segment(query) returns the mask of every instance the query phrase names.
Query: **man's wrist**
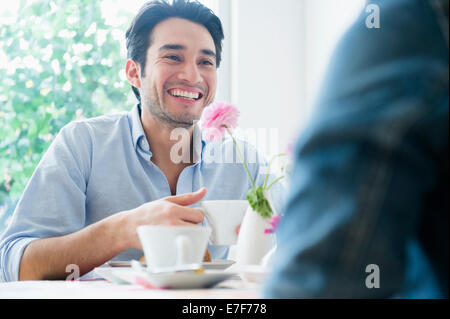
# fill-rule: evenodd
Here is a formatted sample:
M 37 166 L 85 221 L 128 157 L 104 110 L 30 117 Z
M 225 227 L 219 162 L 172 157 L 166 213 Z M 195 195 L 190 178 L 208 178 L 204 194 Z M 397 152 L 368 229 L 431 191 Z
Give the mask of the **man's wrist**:
M 132 248 L 130 242 L 129 244 L 130 235 L 129 231 L 130 227 L 128 224 L 126 216 L 126 211 L 120 212 L 113 215 L 106 219 L 108 229 L 108 233 L 111 234 L 111 238 L 113 247 L 115 247 L 115 250 L 120 252 L 128 249 Z

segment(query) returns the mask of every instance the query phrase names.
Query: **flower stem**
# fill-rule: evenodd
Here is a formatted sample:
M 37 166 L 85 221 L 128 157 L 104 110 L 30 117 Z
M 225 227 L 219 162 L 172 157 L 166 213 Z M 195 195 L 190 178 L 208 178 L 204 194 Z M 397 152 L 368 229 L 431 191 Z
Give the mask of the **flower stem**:
M 285 154 L 284 153 L 280 153 L 272 157 L 272 158 L 269 162 L 267 170 L 263 187 L 265 189 L 269 189 L 267 188 L 266 188 L 268 180 L 268 179 L 270 172 L 270 168 L 272 163 L 276 158 L 281 156 L 285 156 Z
M 240 151 L 236 141 L 228 127 L 225 127 L 225 128 L 231 137 L 233 141 L 233 143 L 240 159 L 247 173 L 253 188 L 255 188 L 255 183 L 251 175 L 244 159 L 241 152 Z
M 277 182 L 285 177 L 286 176 L 282 176 L 278 178 L 271 183 L 266 189 L 268 190 Z

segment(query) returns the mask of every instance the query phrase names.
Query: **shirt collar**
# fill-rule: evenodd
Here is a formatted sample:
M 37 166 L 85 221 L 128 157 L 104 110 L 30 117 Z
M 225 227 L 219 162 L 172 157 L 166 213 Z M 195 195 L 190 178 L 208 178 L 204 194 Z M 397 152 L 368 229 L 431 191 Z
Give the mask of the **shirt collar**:
M 198 122 L 194 124 L 193 139 L 193 162 L 196 163 L 201 162 L 202 158 L 203 150 L 206 143 L 203 136 L 202 131 L 198 123 Z
M 140 117 L 141 113 L 141 107 L 138 103 L 129 113 L 128 117 L 130 126 L 133 143 L 135 150 L 143 146 L 138 144 L 143 142 L 140 141 L 142 140 L 149 146 L 148 150 L 151 154 L 150 146 L 147 141 Z M 194 125 L 193 138 L 193 159 L 194 163 L 200 162 L 202 158 L 202 152 L 206 142 L 205 141 L 203 136 L 202 131 L 197 121 Z
M 141 138 L 145 139 L 145 135 L 140 118 L 141 111 L 140 104 L 137 104 L 130 112 L 128 117 L 130 126 L 133 143 L 135 150 L 138 146 L 138 144 Z

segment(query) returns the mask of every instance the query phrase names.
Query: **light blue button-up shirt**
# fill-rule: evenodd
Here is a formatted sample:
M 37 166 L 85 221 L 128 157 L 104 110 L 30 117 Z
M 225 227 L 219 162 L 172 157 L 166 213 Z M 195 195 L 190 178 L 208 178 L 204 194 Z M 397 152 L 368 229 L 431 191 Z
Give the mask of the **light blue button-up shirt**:
M 163 172 L 151 161 L 152 153 L 140 120 L 140 107 L 136 106 L 129 113 L 104 116 L 70 123 L 61 130 L 42 159 L 31 178 L 15 210 L 11 223 L 0 239 L 0 254 L 1 280 L 6 281 L 18 280 L 19 265 L 25 247 L 31 242 L 37 239 L 70 234 L 120 211 L 133 209 L 145 203 L 171 195 L 169 184 Z M 202 200 L 231 199 L 244 199 L 251 185 L 243 166 L 235 153 L 231 139 L 225 139 L 220 142 L 210 142 L 203 139 L 199 127 L 195 126 L 193 144 L 194 164 L 185 168 L 180 175 L 177 183 L 176 194 L 182 194 L 196 191 L 204 186 L 209 190 Z M 265 176 L 264 161 L 249 144 L 242 142 L 240 146 L 250 171 L 258 185 L 262 184 Z M 118 254 L 114 259 L 119 260 L 139 259 L 143 252 L 134 248 Z M 228 254 L 228 246 L 209 246 L 211 258 L 226 258 Z M 271 190 L 276 203 L 282 203 L 282 186 L 275 185 Z

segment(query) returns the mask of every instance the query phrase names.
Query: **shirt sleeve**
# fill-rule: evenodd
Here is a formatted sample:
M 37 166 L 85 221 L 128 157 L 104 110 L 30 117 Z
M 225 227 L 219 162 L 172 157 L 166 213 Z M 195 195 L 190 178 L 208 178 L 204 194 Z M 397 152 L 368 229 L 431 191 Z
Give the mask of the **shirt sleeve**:
M 18 280 L 20 262 L 24 250 L 28 244 L 37 239 L 60 236 L 74 232 L 84 227 L 85 223 L 85 191 L 90 170 L 91 148 L 88 128 L 82 122 L 72 122 L 63 128 L 57 136 L 43 157 L 28 183 L 17 205 L 10 224 L 0 239 L 0 264 L 2 281 L 13 281 Z

